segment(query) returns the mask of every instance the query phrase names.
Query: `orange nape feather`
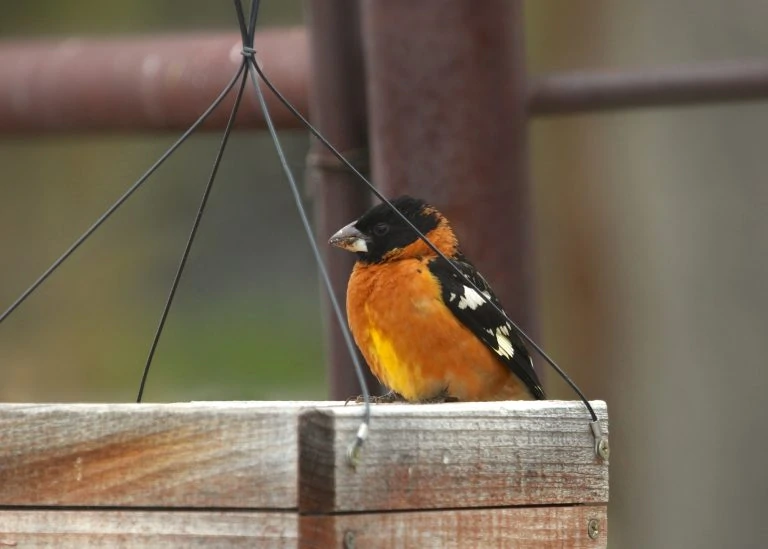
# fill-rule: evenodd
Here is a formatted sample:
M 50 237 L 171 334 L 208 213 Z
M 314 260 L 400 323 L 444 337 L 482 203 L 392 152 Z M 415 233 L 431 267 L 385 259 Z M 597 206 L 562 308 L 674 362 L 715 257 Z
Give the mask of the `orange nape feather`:
M 430 271 L 426 263 L 435 256 L 420 240 L 394 252 L 398 257 L 373 265 L 358 262 L 352 273 L 347 292 L 347 311 L 350 327 L 357 344 L 374 374 L 383 384 L 409 401 L 426 401 L 445 395 L 464 401 L 530 399 L 531 395 L 523 383 L 476 337 L 456 318 L 441 299 L 440 284 Z M 441 248 L 456 248 L 455 238 L 447 223 L 442 223 L 427 236 Z
M 438 225 L 426 235 L 435 247 L 448 257 L 453 257 L 456 253 L 458 249 L 458 241 L 456 236 L 446 218 L 436 210 L 429 208 L 425 208 L 424 215 L 435 215 L 438 220 Z M 435 253 L 425 242 L 420 239 L 416 238 L 413 242 L 402 248 L 397 248 L 392 250 L 383 257 L 384 261 L 392 261 L 410 258 L 422 258 L 426 256 L 436 257 Z

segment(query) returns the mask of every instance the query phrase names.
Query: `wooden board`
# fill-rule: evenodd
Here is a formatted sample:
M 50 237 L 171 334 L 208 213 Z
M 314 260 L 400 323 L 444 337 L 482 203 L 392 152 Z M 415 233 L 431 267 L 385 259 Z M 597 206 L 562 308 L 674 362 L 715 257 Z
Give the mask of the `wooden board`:
M 426 405 L 374 405 L 369 439 L 355 469 L 347 461 L 347 449 L 358 428 L 362 411 L 360 406 L 305 410 L 300 416 L 299 508 L 302 513 L 331 513 L 355 511 L 441 509 L 561 504 L 606 504 L 608 500 L 608 463 L 596 456 L 587 411 L 580 402 L 539 401 L 533 402 L 469 403 Z M 607 408 L 603 401 L 591 403 L 603 423 L 604 434 L 608 435 Z
M 297 467 L 297 415 L 305 403 L 211 402 L 207 403 L 153 404 L 0 404 L 0 505 L 36 505 L 164 507 L 196 507 L 293 509 L 297 507 L 296 485 Z
M 421 405 L 374 405 L 370 434 L 356 467 L 349 465 L 346 452 L 358 428 L 363 407 L 329 402 L 246 402 L 167 404 L 0 404 L 0 547 L 305 547 L 522 547 L 605 547 L 608 464 L 597 457 L 586 411 L 581 403 L 548 401 Z M 606 403 L 595 401 L 594 406 L 608 435 Z M 589 520 L 598 520 L 600 533 L 596 540 L 587 536 Z
M 302 549 L 324 549 L 328 548 L 363 549 L 417 548 L 454 549 L 478 548 L 489 549 L 599 549 L 607 547 L 607 508 L 603 506 L 586 506 L 554 507 L 504 508 L 473 510 L 457 510 L 302 516 L 299 523 L 300 541 L 298 546 Z M 598 533 L 595 539 L 589 538 L 589 520 L 598 520 Z
M 58 510 L 54 511 L 0 510 L 0 549 L 15 547 L 20 549 L 43 548 L 71 549 L 104 548 L 164 548 L 193 547 L 289 549 L 297 547 L 297 514 L 290 512 L 240 512 L 224 511 L 214 512 L 112 511 Z

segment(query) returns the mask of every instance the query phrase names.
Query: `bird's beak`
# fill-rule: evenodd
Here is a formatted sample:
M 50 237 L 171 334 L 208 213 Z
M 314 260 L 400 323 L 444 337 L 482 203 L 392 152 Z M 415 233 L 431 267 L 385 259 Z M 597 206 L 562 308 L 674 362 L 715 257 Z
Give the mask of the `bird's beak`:
M 368 250 L 366 237 L 359 230 L 354 227 L 355 222 L 352 222 L 335 233 L 329 240 L 329 244 L 353 252 L 367 252 Z

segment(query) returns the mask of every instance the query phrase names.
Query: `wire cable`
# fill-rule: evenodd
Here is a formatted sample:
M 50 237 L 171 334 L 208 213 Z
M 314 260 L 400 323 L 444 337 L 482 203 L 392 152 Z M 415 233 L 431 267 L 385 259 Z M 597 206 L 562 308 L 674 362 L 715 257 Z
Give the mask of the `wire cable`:
M 149 371 L 172 304 L 185 267 L 204 212 L 230 135 L 240 106 L 247 78 L 247 71 L 242 72 L 247 62 L 243 59 L 238 75 L 242 74 L 239 89 L 220 143 L 208 181 L 205 188 L 201 202 L 178 266 L 150 348 L 142 375 L 136 402 L 141 403 Z
M 45 272 L 14 301 L 0 316 L 0 324 L 5 320 L 52 274 L 136 191 L 143 185 L 146 181 L 200 126 L 219 105 L 228 94 L 242 74 L 246 64 L 241 64 L 236 74 L 214 101 L 192 125 L 189 129 L 184 132 L 175 143 L 171 145 L 149 169 L 80 236 L 61 256 L 48 267 Z
M 360 385 L 364 404 L 363 417 L 355 438 L 348 451 L 348 458 L 351 465 L 355 467 L 361 449 L 368 435 L 371 411 L 370 394 L 364 379 L 363 369 L 356 352 L 349 329 L 346 325 L 340 304 L 336 296 L 319 248 L 313 233 L 312 227 L 302 203 L 300 192 L 286 158 L 259 83 L 257 65 L 252 44 L 253 36 L 253 29 L 249 29 L 246 42 L 243 47 L 243 54 L 249 62 L 249 72 L 260 107 L 264 115 L 265 121 L 296 204 L 301 221 L 306 233 L 325 287 L 329 296 L 335 316 L 340 325 L 344 340 L 352 360 L 357 378 Z M 242 6 L 239 0 L 235 1 L 242 34 L 243 26 Z M 256 8 L 252 6 L 251 16 Z M 258 0 L 254 0 L 254 4 L 258 5 Z

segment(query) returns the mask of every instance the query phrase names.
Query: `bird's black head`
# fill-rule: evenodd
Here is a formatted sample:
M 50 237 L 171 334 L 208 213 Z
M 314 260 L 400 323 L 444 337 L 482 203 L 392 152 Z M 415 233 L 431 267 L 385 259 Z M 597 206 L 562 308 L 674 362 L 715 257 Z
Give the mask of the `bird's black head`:
M 420 240 L 411 227 L 387 205 L 383 203 L 372 208 L 356 221 L 339 230 L 329 241 L 332 245 L 357 253 L 359 260 L 368 263 L 376 263 L 398 257 L 410 257 L 425 253 L 429 250 Z M 446 236 L 438 233 L 447 232 L 455 249 L 455 238 L 446 220 L 438 211 L 421 200 L 406 195 L 390 200 L 394 206 L 417 228 L 440 248 L 440 238 L 434 238 L 442 235 L 444 241 Z M 453 250 L 440 250 L 451 254 Z

